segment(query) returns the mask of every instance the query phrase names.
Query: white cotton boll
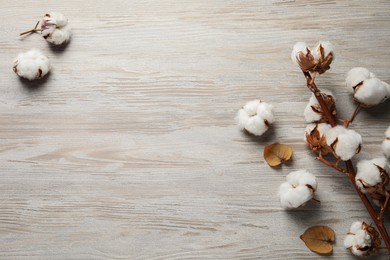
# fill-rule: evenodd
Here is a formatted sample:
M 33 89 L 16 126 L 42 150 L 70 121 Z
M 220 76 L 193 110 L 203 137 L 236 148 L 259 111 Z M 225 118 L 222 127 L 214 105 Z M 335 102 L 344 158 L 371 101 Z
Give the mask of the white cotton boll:
M 346 85 L 348 89 L 351 93 L 354 93 L 354 87 L 361 83 L 363 81 L 370 78 L 375 78 L 375 74 L 371 73 L 368 69 L 361 67 L 356 67 L 349 70 L 349 72 L 347 74 L 346 81 Z
M 50 69 L 50 63 L 48 58 L 38 50 L 34 49 L 24 53 L 20 53 L 17 57 L 14 62 L 13 71 L 19 76 L 31 80 L 39 79 L 44 77 L 48 73 Z
M 312 174 L 306 170 L 297 170 L 299 171 L 290 172 L 286 177 L 287 182 L 291 184 L 295 187 L 309 185 L 315 190 L 317 188 L 317 184 L 316 177 Z
M 304 52 L 302 53 L 307 54 L 307 46 L 305 42 L 297 42 L 294 46 L 291 54 L 291 58 L 293 62 L 299 65 L 298 57 L 297 57 L 300 52 Z
M 354 221 L 356 222 L 353 222 L 350 228 L 350 233 L 356 234 L 359 230 L 361 230 L 363 222 L 359 221 Z
M 291 209 L 300 207 L 313 198 L 315 191 L 317 187 L 317 182 L 315 176 L 305 170 L 301 170 L 299 171 L 292 172 L 286 176 L 286 182 L 280 185 L 278 194 L 280 198 L 281 206 L 286 209 Z
M 60 45 L 69 41 L 71 36 L 71 28 L 68 23 L 68 19 L 62 14 L 57 12 L 53 12 L 45 15 L 41 22 L 42 36 L 49 42 L 56 45 Z
M 363 81 L 363 84 L 356 88 L 355 89 L 354 97 L 357 101 L 363 105 L 368 106 L 373 106 L 383 102 L 387 99 L 389 98 L 388 88 L 386 83 L 382 81 L 377 78 L 371 78 Z
M 339 156 L 341 160 L 346 161 L 352 158 L 355 154 L 359 152 L 362 141 L 361 135 L 353 130 L 348 129 L 342 126 L 336 126 L 325 132 L 326 140 L 327 144 L 332 147 L 332 144 L 337 140 L 337 141 L 333 146 L 335 153 Z
M 364 192 L 365 192 L 365 190 L 361 181 L 360 180 L 364 181 L 367 185 L 374 186 L 382 182 L 382 177 L 381 179 L 380 171 L 377 166 L 378 166 L 387 171 L 389 170 L 389 166 L 386 158 L 382 157 L 378 158 L 375 158 L 371 160 L 362 160 L 357 163 L 357 173 L 355 178 L 357 186 Z
M 241 130 L 245 130 L 254 135 L 260 136 L 267 131 L 269 127 L 274 121 L 274 114 L 273 105 L 263 102 L 259 100 L 254 100 L 249 102 L 241 109 L 240 109 L 236 117 L 236 119 Z

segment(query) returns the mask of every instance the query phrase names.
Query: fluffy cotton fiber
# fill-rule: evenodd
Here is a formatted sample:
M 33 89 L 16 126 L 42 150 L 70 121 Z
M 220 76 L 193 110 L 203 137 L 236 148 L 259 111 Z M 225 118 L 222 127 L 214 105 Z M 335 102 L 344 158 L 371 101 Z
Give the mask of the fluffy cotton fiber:
M 361 135 L 354 131 L 355 130 L 348 129 L 342 126 L 336 126 L 325 132 L 326 140 L 327 144 L 333 148 L 335 153 L 339 156 L 341 160 L 346 161 L 352 158 L 355 154 L 359 153 L 362 140 Z
M 382 143 L 382 149 L 385 156 L 389 159 L 390 157 L 390 128 L 389 126 L 385 133 L 385 139 Z
M 356 178 L 355 176 L 357 186 L 364 192 L 366 193 L 366 192 L 361 181 L 371 186 L 374 186 L 382 182 L 380 171 L 378 167 L 378 166 L 385 170 L 385 171 L 389 172 L 389 166 L 386 158 L 385 157 L 381 157 L 379 158 L 375 158 L 371 160 L 362 160 L 357 163 L 357 171 Z
M 44 77 L 48 73 L 50 69 L 50 63 L 48 58 L 38 50 L 33 49 L 29 51 L 24 53 L 20 53 L 17 57 L 14 62 L 13 71 L 19 76 L 31 80 L 39 79 Z
M 270 126 L 274 121 L 274 110 L 272 105 L 265 102 L 261 102 L 260 100 L 254 100 L 248 102 L 243 108 L 239 110 L 236 119 L 241 130 L 245 130 L 254 135 L 260 136 L 266 132 Z
M 312 94 L 308 103 L 304 110 L 304 115 L 306 122 L 311 123 L 315 122 L 319 122 L 322 118 L 323 116 L 323 112 L 321 107 L 317 99 L 313 93 Z M 334 101 L 334 96 L 332 92 L 328 90 L 324 89 L 321 91 L 326 95 L 331 96 L 333 99 Z
M 56 12 L 52 12 L 45 15 L 41 22 L 42 36 L 49 42 L 56 45 L 60 45 L 69 41 L 71 36 L 71 28 L 68 23 L 68 19 L 61 13 Z
M 279 194 L 281 205 L 284 209 L 291 209 L 300 207 L 313 198 L 315 191 L 317 188 L 317 182 L 315 176 L 309 172 L 305 170 L 300 170 L 289 173 L 286 178 L 286 182 L 280 185 L 279 190 Z
M 346 84 L 349 90 L 354 92 L 354 99 L 362 105 L 368 107 L 377 105 L 387 100 L 390 96 L 390 85 L 383 81 L 375 77 L 375 75 L 366 69 L 367 68 L 358 67 L 350 70 L 347 74 L 346 80 Z

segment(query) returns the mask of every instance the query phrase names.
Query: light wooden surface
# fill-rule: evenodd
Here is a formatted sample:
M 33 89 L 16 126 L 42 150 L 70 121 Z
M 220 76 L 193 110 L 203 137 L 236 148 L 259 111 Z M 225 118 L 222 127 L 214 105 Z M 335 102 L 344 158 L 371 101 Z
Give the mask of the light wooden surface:
M 8 1 L 2 0 L 0 12 L 1 81 L 0 110 L 0 259 L 317 259 L 317 255 L 308 250 L 299 237 L 309 226 L 323 224 L 336 230 L 337 240 L 332 259 L 354 259 L 343 247 L 343 238 L 353 220 L 371 221 L 361 202 L 346 178 L 317 162 L 303 143 L 304 120 L 303 110 L 309 97 L 302 75 L 289 59 L 292 46 L 297 41 L 305 41 L 313 45 L 320 39 L 329 40 L 335 45 L 336 59 L 331 70 L 317 80 L 318 85 L 336 92 L 338 108 L 342 117 L 349 117 L 354 105 L 343 83 L 347 71 L 354 66 L 365 66 L 390 83 L 390 1 L 258 1 L 163 1 Z M 305 167 L 318 177 L 320 206 L 313 203 L 302 209 L 291 212 L 281 210 L 276 191 L 287 173 Z M 234 117 L 238 109 L 248 101 L 257 98 L 275 104 L 277 121 L 271 131 L 261 138 L 253 138 L 242 133 L 237 129 Z M 362 134 L 365 146 L 357 159 L 381 155 L 380 145 L 389 122 L 390 101 L 376 108 L 363 111 L 351 127 Z M 67 15 L 73 27 L 74 36 L 67 48 L 52 48 L 37 34 L 19 38 L 18 33 L 30 28 L 48 11 L 59 11 Z M 22 82 L 12 71 L 12 63 L 17 54 L 34 47 L 41 50 L 51 59 L 53 70 L 49 77 L 41 83 Z M 278 141 L 294 147 L 294 161 L 278 170 L 269 168 L 262 158 L 263 146 Z M 383 248 L 376 259 L 388 259 Z

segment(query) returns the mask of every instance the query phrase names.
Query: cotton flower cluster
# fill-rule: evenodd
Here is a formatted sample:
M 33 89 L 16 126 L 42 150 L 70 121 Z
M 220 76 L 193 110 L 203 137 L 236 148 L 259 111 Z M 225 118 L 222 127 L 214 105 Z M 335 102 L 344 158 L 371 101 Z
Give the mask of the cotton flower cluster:
M 13 71 L 19 76 L 31 80 L 40 79 L 44 77 L 50 70 L 50 66 L 49 59 L 43 54 L 39 50 L 33 49 L 29 51 L 24 53 L 20 53 L 17 57 L 14 62 Z
M 390 159 L 390 128 L 389 126 L 385 133 L 385 139 L 382 143 L 382 149 L 385 156 L 389 159 Z
M 380 205 L 384 203 L 386 199 L 386 194 L 388 190 L 389 182 L 389 178 L 388 173 L 390 168 L 387 160 L 385 157 L 381 157 L 370 160 L 362 160 L 358 162 L 357 167 L 357 173 L 355 178 L 357 186 L 360 188 L 363 193 L 370 194 L 374 202 L 378 205 Z
M 310 123 L 319 122 L 325 122 L 326 120 L 322 109 L 314 93 L 313 92 L 308 103 L 304 111 L 304 115 L 306 122 Z M 323 99 L 332 115 L 334 116 L 337 114 L 334 95 L 331 91 L 323 89 L 321 94 Z
M 57 12 L 53 12 L 51 13 L 45 14 L 44 18 L 41 21 L 41 32 L 43 37 L 49 42 L 56 45 L 60 45 L 69 41 L 71 36 L 71 28 L 68 23 L 68 19 L 61 13 Z
M 320 74 L 324 73 L 326 70 L 330 69 L 330 65 L 335 57 L 333 49 L 333 45 L 327 41 L 320 41 L 316 47 L 312 50 L 303 42 L 297 42 L 294 46 L 291 55 L 291 59 L 305 72 L 317 72 Z
M 387 100 L 390 96 L 390 85 L 383 81 L 379 79 L 371 72 L 367 68 L 357 67 L 350 70 L 347 74 L 346 81 L 346 85 L 349 90 L 353 92 L 354 100 L 364 107 L 369 107 L 377 105 Z
M 281 205 L 284 209 L 292 209 L 297 208 L 304 205 L 314 197 L 314 194 L 317 188 L 317 182 L 315 176 L 309 172 L 305 170 L 300 170 L 289 173 L 286 177 L 286 182 L 280 185 L 279 190 L 279 194 Z
M 332 152 L 336 158 L 345 161 L 350 159 L 356 154 L 360 152 L 362 140 L 361 136 L 354 130 L 348 129 L 342 126 L 338 126 L 332 127 L 326 123 L 322 123 L 320 124 L 311 124 L 306 128 L 305 132 L 305 136 L 306 142 L 311 149 L 315 152 L 325 155 Z
M 260 136 L 265 133 L 274 121 L 274 112 L 273 105 L 263 102 L 259 100 L 254 100 L 248 102 L 243 108 L 239 110 L 236 119 L 241 130 L 245 130 L 253 135 Z
M 369 225 L 364 222 L 357 221 L 351 224 L 350 230 L 344 240 L 344 246 L 351 251 L 351 253 L 357 256 L 366 257 L 370 255 L 379 249 L 381 243 L 378 231 L 373 227 Z

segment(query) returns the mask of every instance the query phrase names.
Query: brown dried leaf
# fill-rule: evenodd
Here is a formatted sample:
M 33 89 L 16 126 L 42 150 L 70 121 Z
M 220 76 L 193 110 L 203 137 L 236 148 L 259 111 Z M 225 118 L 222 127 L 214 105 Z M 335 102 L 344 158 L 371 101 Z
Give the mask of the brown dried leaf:
M 333 250 L 333 245 L 332 245 L 335 241 L 335 232 L 330 228 L 326 226 L 314 226 L 309 228 L 299 237 L 304 241 L 304 242 L 309 249 L 314 252 L 320 254 L 330 254 Z
M 276 143 L 273 144 L 265 147 L 264 148 L 264 158 L 268 164 L 272 167 L 275 167 L 280 165 L 286 161 L 290 160 L 293 152 L 291 147 L 287 145 Z

